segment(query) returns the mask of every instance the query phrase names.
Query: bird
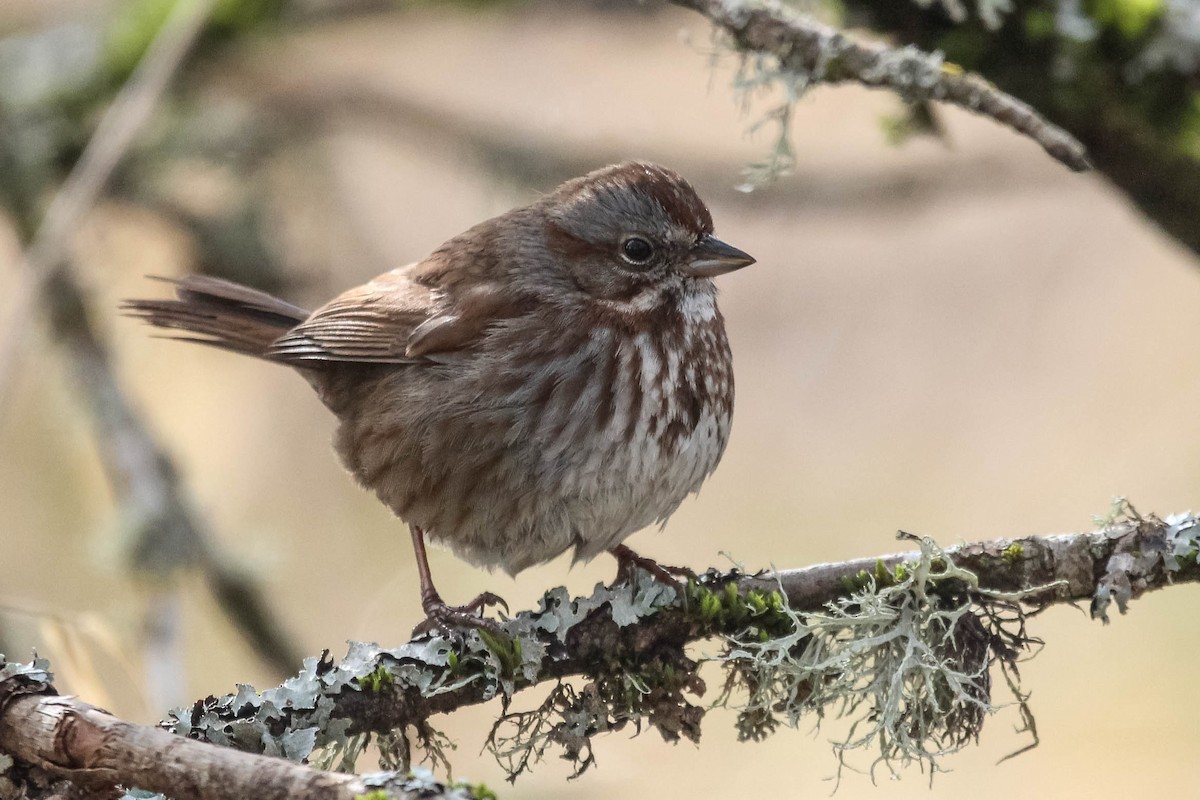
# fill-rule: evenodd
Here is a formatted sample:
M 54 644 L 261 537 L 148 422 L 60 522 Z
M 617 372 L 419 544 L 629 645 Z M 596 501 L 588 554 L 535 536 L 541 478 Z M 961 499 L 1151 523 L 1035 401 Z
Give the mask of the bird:
M 390 271 L 343 293 L 312 312 L 258 290 L 201 274 L 173 280 L 174 298 L 125 300 L 121 312 L 172 332 L 170 336 L 292 367 L 304 377 L 339 421 L 333 446 L 350 473 L 410 527 L 427 626 L 481 625 L 486 607 L 504 603 L 490 591 L 459 607 L 446 604 L 432 582 L 425 540 L 443 544 L 470 564 L 514 574 L 571 550 L 577 563 L 607 551 L 618 560 L 618 580 L 636 566 L 669 581 L 673 573 L 622 544 L 630 534 L 666 519 L 715 470 L 729 440 L 734 394 L 732 357 L 713 278 L 755 263 L 753 256 L 715 237 L 711 212 L 688 181 L 668 167 L 636 161 L 611 165 L 567 181 L 543 197 L 471 227 L 415 263 Z

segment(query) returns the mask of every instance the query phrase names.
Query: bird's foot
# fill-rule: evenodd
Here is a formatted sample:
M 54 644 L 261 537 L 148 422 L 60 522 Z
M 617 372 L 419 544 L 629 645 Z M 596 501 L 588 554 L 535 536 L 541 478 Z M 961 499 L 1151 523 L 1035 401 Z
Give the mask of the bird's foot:
M 413 629 L 414 638 L 437 629 L 447 633 L 457 629 L 469 628 L 482 629 L 494 634 L 503 635 L 503 631 L 498 622 L 483 616 L 484 609 L 493 606 L 501 607 L 506 614 L 510 609 L 504 600 L 492 592 L 484 592 L 468 603 L 461 606 L 449 606 L 436 594 L 425 595 L 422 599 L 422 606 L 427 618 Z
M 679 586 L 681 580 L 692 580 L 697 578 L 696 573 L 689 568 L 662 565 L 650 558 L 639 555 L 624 545 L 618 545 L 609 551 L 618 561 L 618 570 L 613 586 L 632 582 L 634 578 L 634 570 L 640 569 L 648 573 L 658 582 L 675 587 Z

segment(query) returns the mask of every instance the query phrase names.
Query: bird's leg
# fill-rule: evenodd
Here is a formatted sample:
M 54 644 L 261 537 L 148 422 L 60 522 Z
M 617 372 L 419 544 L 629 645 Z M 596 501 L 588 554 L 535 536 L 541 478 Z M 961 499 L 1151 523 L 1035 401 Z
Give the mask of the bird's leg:
M 673 586 L 678 586 L 678 578 L 691 579 L 697 578 L 695 572 L 685 567 L 675 567 L 662 565 L 652 559 L 639 555 L 627 546 L 620 544 L 607 551 L 616 558 L 618 563 L 618 571 L 613 585 L 617 585 L 627 582 L 632 582 L 634 569 L 641 569 L 651 575 L 656 581 Z
M 423 528 L 411 524 L 410 529 L 416 558 L 420 582 L 422 607 L 427 619 L 414 628 L 413 635 L 417 636 L 437 628 L 446 631 L 456 627 L 484 628 L 499 633 L 500 629 L 497 623 L 482 616 L 484 609 L 493 605 L 503 607 L 506 613 L 509 607 L 503 599 L 491 592 L 482 593 L 464 606 L 447 606 L 434 586 L 426 553 Z

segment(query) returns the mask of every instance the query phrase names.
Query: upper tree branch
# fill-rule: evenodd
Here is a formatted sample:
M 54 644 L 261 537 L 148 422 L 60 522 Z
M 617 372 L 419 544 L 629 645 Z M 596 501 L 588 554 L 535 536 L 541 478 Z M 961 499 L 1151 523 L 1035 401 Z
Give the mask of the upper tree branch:
M 881 44 L 857 41 L 845 33 L 808 17 L 787 12 L 776 4 L 751 6 L 738 0 L 670 0 L 677 5 L 698 11 L 730 36 L 740 49 L 774 56 L 782 69 L 805 78 L 806 82 L 838 83 L 851 81 L 896 92 L 909 101 L 938 101 L 952 104 L 991 118 L 1036 141 L 1052 156 L 1076 172 L 1091 168 L 1084 146 L 1066 131 L 1048 121 L 1024 102 L 1000 90 L 980 76 L 944 63 L 940 55 L 925 53 L 913 47 L 891 48 Z

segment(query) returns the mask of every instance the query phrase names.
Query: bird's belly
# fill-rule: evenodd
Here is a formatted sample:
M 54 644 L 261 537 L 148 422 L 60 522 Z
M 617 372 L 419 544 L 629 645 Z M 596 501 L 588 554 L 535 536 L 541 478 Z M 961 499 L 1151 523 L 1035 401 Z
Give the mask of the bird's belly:
M 711 411 L 702 415 L 696 423 L 666 443 L 652 435 L 593 452 L 580 452 L 579 457 L 562 475 L 560 496 L 571 509 L 577 559 L 587 559 L 618 544 L 629 535 L 652 524 L 665 522 L 690 492 L 695 492 L 720 459 L 727 436 L 729 422 Z
M 509 473 L 515 483 L 503 491 L 483 493 L 476 500 L 475 524 L 461 527 L 449 540 L 451 547 L 468 560 L 487 566 L 499 566 L 513 573 L 572 549 L 576 560 L 586 560 L 617 545 L 634 532 L 653 524 L 665 522 L 688 494 L 696 491 L 718 463 L 728 438 L 729 418 L 714 408 L 702 412 L 696 422 L 681 429 L 682 420 L 667 440 L 652 435 L 625 439 L 621 430 L 605 430 L 575 439 L 573 445 L 563 449 L 550 441 L 533 438 L 519 443 L 510 454 L 516 462 L 533 468 Z M 514 514 L 510 498 L 514 496 L 530 498 L 522 513 Z M 508 524 L 494 524 L 503 518 Z
M 583 371 L 570 363 L 510 382 L 508 392 L 496 391 L 504 382 L 486 374 L 437 379 L 414 373 L 381 380 L 372 392 L 359 394 L 364 402 L 343 414 L 336 447 L 353 473 L 402 519 L 425 530 L 431 541 L 444 543 L 469 562 L 514 573 L 573 549 L 576 559 L 587 559 L 612 547 L 637 530 L 666 519 L 717 465 L 728 439 L 732 398 L 683 381 L 670 389 L 610 395 L 602 358 L 599 367 Z M 562 375 L 587 375 L 574 382 Z

